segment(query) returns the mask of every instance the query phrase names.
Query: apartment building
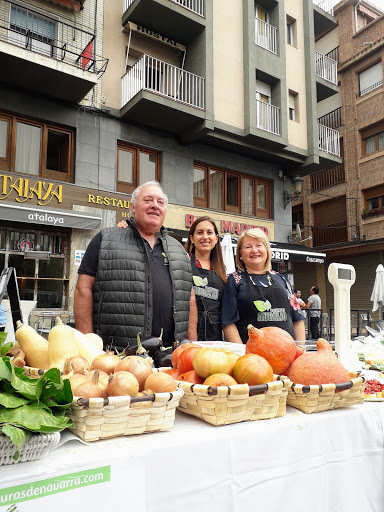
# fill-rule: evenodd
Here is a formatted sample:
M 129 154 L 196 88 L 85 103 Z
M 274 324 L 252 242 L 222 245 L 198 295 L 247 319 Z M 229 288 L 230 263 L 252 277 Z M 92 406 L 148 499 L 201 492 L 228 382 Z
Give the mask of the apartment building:
M 315 38 L 337 25 L 329 2 L 300 0 L 58 0 L 0 0 L 3 10 L 3 34 L 0 40 L 0 59 L 10 72 L 0 78 L 0 128 L 3 132 L 0 158 L 2 186 L 0 200 L 1 257 L 5 265 L 16 266 L 22 298 L 35 298 L 38 308 L 70 309 L 78 265 L 89 239 L 99 230 L 129 216 L 129 196 L 137 185 L 150 179 L 159 179 L 170 201 L 165 224 L 181 242 L 195 218 L 209 213 L 216 221 L 221 234 L 228 232 L 235 238 L 248 226 L 260 226 L 274 243 L 274 267 L 293 275 L 293 261 L 324 276 L 325 253 L 292 244 L 291 215 L 301 177 L 341 164 L 339 131 L 318 122 L 320 103 L 337 94 L 337 62 L 326 54 L 333 48 L 316 51 Z M 68 58 L 81 25 L 93 38 L 79 42 Z M 69 26 L 67 39 L 60 39 L 61 25 Z
M 338 61 L 338 77 L 340 84 L 340 93 L 319 104 L 319 122 L 338 130 L 340 134 L 340 143 L 343 163 L 305 177 L 303 196 L 293 208 L 293 219 L 305 226 L 305 233 L 312 236 L 312 246 L 327 253 L 327 265 L 333 262 L 352 264 L 356 270 L 356 283 L 351 290 L 351 309 L 369 311 L 372 307 L 371 296 L 377 265 L 384 262 L 384 94 L 383 83 L 384 31 L 384 13 L 367 2 L 343 0 L 334 7 L 334 14 L 338 26 L 316 41 L 316 46 L 321 48 L 323 44 L 334 46 L 332 54 Z M 323 298 L 329 308 L 333 308 L 333 290 L 326 279 Z M 298 278 L 303 288 L 309 277 L 304 273 Z M 371 316 L 376 319 L 377 312 Z

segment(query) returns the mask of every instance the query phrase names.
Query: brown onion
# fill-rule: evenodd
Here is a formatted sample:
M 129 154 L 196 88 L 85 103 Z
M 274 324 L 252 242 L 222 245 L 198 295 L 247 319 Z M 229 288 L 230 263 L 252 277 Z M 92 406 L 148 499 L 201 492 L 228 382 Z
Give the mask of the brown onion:
M 89 382 L 85 375 L 79 374 L 68 374 L 66 377 L 64 374 L 63 378 L 68 378 L 68 379 L 70 383 L 73 394 L 77 387 L 81 384 L 85 382 Z
M 147 360 L 137 356 L 128 356 L 121 360 L 116 367 L 115 372 L 120 371 L 126 371 L 131 373 L 135 376 L 138 381 L 139 385 L 139 391 L 143 391 L 145 382 L 149 375 L 151 375 L 153 371 L 151 365 Z
M 99 370 L 96 370 L 94 374 L 91 379 L 77 386 L 74 392 L 74 395 L 83 398 L 87 399 L 92 398 L 102 398 L 102 393 L 100 387 L 98 383 L 99 379 Z
M 98 372 L 99 379 L 107 377 L 108 379 L 108 375 L 104 372 L 100 370 L 92 370 L 88 372 L 85 375 L 88 380 L 91 380 L 95 373 L 98 371 L 99 373 Z
M 102 354 L 101 354 L 94 359 L 91 366 L 91 370 L 99 369 L 107 374 L 114 373 L 116 365 L 120 362 L 119 358 L 111 352 L 107 352 Z
M 170 375 L 163 372 L 153 372 L 146 380 L 144 388 L 147 394 L 159 393 L 176 391 L 177 387 L 176 382 Z
M 129 372 L 123 371 L 119 371 L 110 375 L 108 384 L 107 389 L 108 396 L 136 396 L 139 390 L 139 385 L 137 380 L 135 376 Z
M 83 374 L 83 375 L 90 370 L 90 366 L 89 363 L 84 357 L 80 356 L 73 356 L 71 357 L 66 359 L 65 365 L 64 368 L 64 373 L 71 373 L 66 371 L 67 365 L 67 364 L 72 366 L 72 370 L 74 374 Z

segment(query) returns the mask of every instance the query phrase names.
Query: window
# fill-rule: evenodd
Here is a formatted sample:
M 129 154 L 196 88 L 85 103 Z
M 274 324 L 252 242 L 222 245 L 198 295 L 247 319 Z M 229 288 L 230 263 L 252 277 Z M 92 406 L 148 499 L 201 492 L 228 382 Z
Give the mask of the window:
M 380 123 L 380 125 L 367 129 L 362 132 L 362 155 L 365 156 L 375 153 L 384 149 L 384 123 Z
M 287 40 L 287 44 L 291 46 L 296 46 L 296 21 L 295 19 L 290 17 L 291 16 L 287 16 L 286 19 Z
M 155 180 L 159 181 L 160 172 L 159 171 L 159 154 L 150 150 L 128 145 L 122 142 L 118 142 L 117 149 L 117 192 L 131 194 L 136 187 L 145 182 Z
M 379 209 L 384 211 L 384 185 L 375 188 L 364 192 L 364 206 L 365 210 L 369 210 L 370 211 Z
M 292 209 L 292 230 L 296 232 L 296 225 L 299 224 L 300 226 L 304 226 L 304 220 L 303 209 L 302 205 L 298 205 L 300 206 L 293 206 Z
M 11 5 L 10 16 L 10 30 L 8 36 L 12 43 L 17 44 L 23 47 L 42 54 L 53 57 L 53 46 L 55 38 L 56 28 L 55 21 L 47 17 L 41 16 L 34 12 L 22 8 L 16 5 Z
M 0 170 L 25 174 L 55 180 L 67 182 L 73 181 L 74 139 L 74 131 L 69 129 L 51 125 L 47 123 L 37 122 L 15 116 L 0 113 Z
M 359 74 L 359 95 L 362 96 L 383 85 L 383 72 L 382 61 L 379 62 Z
M 296 110 L 297 98 L 297 94 L 292 92 L 289 92 L 288 102 L 288 106 L 289 118 L 292 121 L 298 121 L 296 113 L 297 109 Z
M 271 213 L 270 186 L 270 182 L 264 179 L 242 175 L 195 163 L 194 168 L 194 206 L 208 208 L 264 218 L 270 218 Z
M 16 230 L 12 228 L 0 228 L 0 263 L 5 267 L 15 267 L 20 296 L 21 300 L 37 300 L 37 308 L 49 309 L 54 308 L 64 308 L 67 295 L 67 262 L 66 258 L 67 252 L 67 235 L 63 233 L 53 233 L 48 231 L 24 230 Z M 34 250 L 48 252 L 50 256 L 49 260 L 26 259 L 25 254 L 20 248 L 21 243 L 24 239 L 34 243 Z

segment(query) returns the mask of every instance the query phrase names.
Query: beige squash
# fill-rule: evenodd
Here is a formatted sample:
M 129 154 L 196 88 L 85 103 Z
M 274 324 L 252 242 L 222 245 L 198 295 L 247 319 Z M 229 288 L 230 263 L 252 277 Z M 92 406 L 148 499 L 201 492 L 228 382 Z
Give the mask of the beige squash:
M 49 367 L 52 368 L 57 368 L 61 371 L 63 371 L 66 359 L 73 356 L 79 355 L 77 343 L 74 335 L 74 331 L 70 326 L 63 324 L 60 318 L 56 316 L 56 324 L 49 333 L 48 338 L 48 345 Z
M 93 361 L 97 356 L 104 353 L 104 351 L 97 347 L 93 341 L 92 341 L 85 335 L 76 329 L 73 329 L 79 353 L 80 356 L 84 357 L 88 361 L 91 366 Z
M 102 338 L 98 335 L 94 333 L 88 333 L 84 335 L 91 341 L 101 350 L 103 350 L 103 342 Z
M 45 370 L 49 368 L 48 345 L 48 341 L 34 330 L 31 326 L 23 325 L 21 321 L 17 321 L 17 327 L 15 335 L 18 344 L 25 355 L 27 365 L 36 368 Z

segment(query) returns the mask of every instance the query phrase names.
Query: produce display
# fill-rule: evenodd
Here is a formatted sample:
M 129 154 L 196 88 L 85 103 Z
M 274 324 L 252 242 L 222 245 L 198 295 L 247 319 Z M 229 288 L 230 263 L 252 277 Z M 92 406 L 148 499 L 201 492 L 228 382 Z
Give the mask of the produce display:
M 380 382 L 376 379 L 371 379 L 366 381 L 364 391 L 364 397 L 365 399 L 369 399 L 384 398 L 384 384 Z
M 63 380 L 58 369 L 54 368 L 50 369 L 37 380 L 24 374 L 24 369 L 14 365 L 14 358 L 4 355 L 13 348 L 11 343 L 5 343 L 6 334 L 0 332 L 0 434 L 8 436 L 17 448 L 14 458 L 18 458 L 20 448 L 34 435 L 41 433 L 49 433 L 58 432 L 68 427 L 72 427 L 73 423 L 66 414 L 72 402 L 73 396 L 69 382 Z

